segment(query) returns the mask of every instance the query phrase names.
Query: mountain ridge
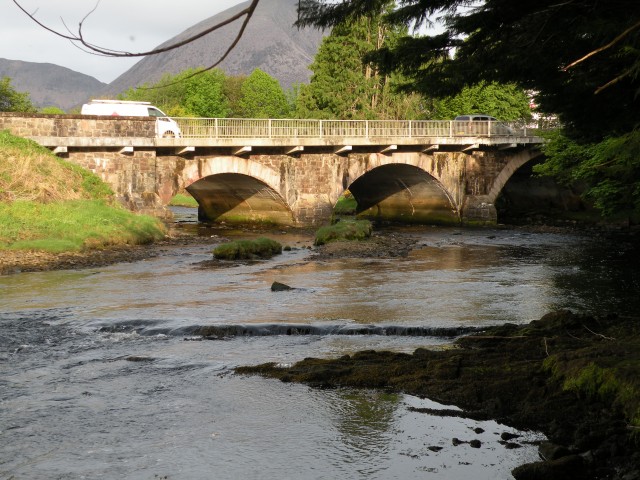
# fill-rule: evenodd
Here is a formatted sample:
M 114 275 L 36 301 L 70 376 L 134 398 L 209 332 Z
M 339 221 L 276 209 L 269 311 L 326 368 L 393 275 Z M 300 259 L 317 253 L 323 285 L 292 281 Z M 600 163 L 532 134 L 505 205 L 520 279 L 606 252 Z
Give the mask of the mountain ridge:
M 261 0 L 242 37 L 232 51 L 218 67 L 230 75 L 248 75 L 257 67 L 279 80 L 282 87 L 287 89 L 297 83 L 309 82 L 311 71 L 307 68 L 312 62 L 323 36 L 323 32 L 313 29 L 297 29 L 293 25 L 297 17 L 297 0 Z M 208 67 L 220 58 L 236 36 L 242 21 L 239 20 L 178 49 L 144 58 L 112 82 L 105 88 L 104 93 L 117 94 L 131 87 L 155 83 L 165 74 L 175 74 L 187 68 Z M 236 14 L 249 5 L 246 1 L 198 23 L 158 46 L 164 47 L 182 40 Z
M 113 97 L 129 88 L 157 82 L 166 74 L 176 74 L 188 68 L 208 67 L 220 58 L 236 36 L 242 22 L 242 18 L 178 49 L 143 58 L 108 85 L 88 75 L 63 67 L 48 63 L 25 62 L 20 60 L 0 59 L 0 77 L 11 76 L 13 88 L 21 92 L 28 91 L 35 107 L 56 106 L 66 111 L 76 108 L 90 98 Z M 285 90 L 296 84 L 308 82 L 312 72 L 307 68 L 312 62 L 324 35 L 322 31 L 311 29 L 299 29 L 293 26 L 297 16 L 297 0 L 261 0 L 241 39 L 228 56 L 218 67 L 228 75 L 249 75 L 254 69 L 259 68 L 278 80 Z M 236 14 L 249 5 L 248 0 L 199 22 L 158 46 L 167 46 L 188 37 Z
M 0 77 L 10 77 L 12 87 L 19 92 L 28 92 L 32 103 L 38 108 L 50 106 L 55 106 L 67 111 L 79 105 L 83 100 L 104 89 L 108 85 L 90 76 L 55 64 L 30 62 L 0 58 Z

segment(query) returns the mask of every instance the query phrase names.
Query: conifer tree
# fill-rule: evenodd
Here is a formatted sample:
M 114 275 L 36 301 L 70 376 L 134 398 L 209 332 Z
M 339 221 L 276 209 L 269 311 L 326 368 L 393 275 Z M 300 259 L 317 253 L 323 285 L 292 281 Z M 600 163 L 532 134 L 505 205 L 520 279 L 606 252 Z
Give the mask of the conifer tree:
M 379 118 L 416 118 L 421 115 L 419 96 L 414 95 L 398 94 L 395 90 L 402 80 L 400 76 L 392 73 L 384 74 L 373 64 L 365 59 L 368 55 L 380 48 L 391 45 L 408 30 L 403 27 L 391 27 L 383 21 L 382 12 L 390 7 L 393 2 L 387 1 L 380 11 L 375 11 L 356 20 L 339 23 L 323 41 L 310 68 L 313 72 L 310 84 L 301 86 L 297 102 L 297 117 L 304 118 L 372 119 Z

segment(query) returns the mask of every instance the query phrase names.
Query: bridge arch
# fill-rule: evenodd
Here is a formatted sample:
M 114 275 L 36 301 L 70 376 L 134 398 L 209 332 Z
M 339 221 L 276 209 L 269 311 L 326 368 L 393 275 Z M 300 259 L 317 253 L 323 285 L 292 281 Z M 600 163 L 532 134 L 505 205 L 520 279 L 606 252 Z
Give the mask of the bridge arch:
M 255 178 L 271 188 L 278 193 L 280 189 L 280 174 L 275 170 L 261 163 L 249 159 L 236 156 L 216 156 L 214 157 L 204 157 L 198 158 L 196 162 L 190 162 L 183 168 L 181 176 L 184 187 L 188 187 L 193 183 L 205 177 L 218 174 L 229 173 L 241 174 Z
M 227 157 L 201 158 L 184 169 L 182 175 L 186 190 L 195 198 L 199 205 L 199 216 L 200 220 L 240 222 L 260 222 L 282 224 L 294 224 L 294 216 L 286 200 L 280 193 L 280 175 L 268 166 L 245 158 L 229 156 Z
M 525 149 L 510 154 L 504 157 L 508 159 L 501 169 L 494 174 L 492 180 L 483 192 L 474 192 L 465 196 L 462 211 L 462 219 L 464 223 L 473 224 L 493 224 L 497 223 L 497 210 L 495 204 L 498 197 L 509 180 L 518 169 L 528 162 L 543 155 L 539 149 Z
M 392 156 L 371 155 L 368 162 L 362 166 L 362 173 L 349 185 L 348 189 L 358 203 L 356 212 L 360 217 L 386 221 L 400 221 L 405 223 L 460 224 L 459 212 L 453 197 L 438 178 L 426 171 L 424 167 L 432 167 L 432 159 L 426 159 L 417 154 Z
M 526 149 L 510 156 L 508 163 L 504 166 L 500 172 L 495 178 L 487 195 L 487 200 L 492 204 L 494 204 L 497 198 L 508 181 L 518 169 L 530 161 L 542 156 L 544 154 L 539 150 Z

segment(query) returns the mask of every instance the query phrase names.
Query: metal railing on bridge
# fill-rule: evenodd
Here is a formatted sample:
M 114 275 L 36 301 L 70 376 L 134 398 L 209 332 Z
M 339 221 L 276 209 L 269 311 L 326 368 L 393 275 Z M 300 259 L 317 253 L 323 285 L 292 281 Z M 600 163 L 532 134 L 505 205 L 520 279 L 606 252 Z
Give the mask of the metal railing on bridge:
M 181 129 L 181 137 L 186 138 L 230 138 L 309 139 L 354 138 L 371 139 L 462 137 L 466 136 L 481 137 L 534 137 L 540 130 L 537 125 L 533 127 L 515 123 L 508 123 L 493 121 L 417 120 L 326 120 L 304 119 L 251 119 L 229 118 L 195 118 L 175 117 L 174 119 Z

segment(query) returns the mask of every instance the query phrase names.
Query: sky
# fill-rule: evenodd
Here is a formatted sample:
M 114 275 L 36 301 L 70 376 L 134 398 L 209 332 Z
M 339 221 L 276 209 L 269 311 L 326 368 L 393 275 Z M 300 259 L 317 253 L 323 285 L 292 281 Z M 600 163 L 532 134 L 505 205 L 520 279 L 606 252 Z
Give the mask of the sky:
M 22 6 L 42 23 L 53 29 L 65 32 L 67 27 L 75 33 L 81 20 L 97 5 L 97 9 L 85 20 L 83 27 L 85 39 L 102 47 L 133 52 L 148 50 L 171 38 L 200 21 L 240 3 L 245 0 L 99 0 L 18 0 Z M 39 26 L 17 7 L 12 0 L 0 0 L 0 58 L 40 63 L 53 63 L 92 76 L 105 83 L 110 83 L 141 59 L 99 57 L 83 52 L 68 41 L 58 37 Z

